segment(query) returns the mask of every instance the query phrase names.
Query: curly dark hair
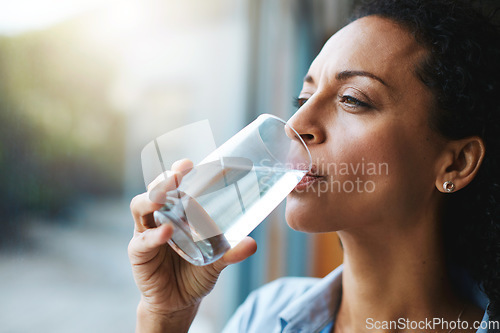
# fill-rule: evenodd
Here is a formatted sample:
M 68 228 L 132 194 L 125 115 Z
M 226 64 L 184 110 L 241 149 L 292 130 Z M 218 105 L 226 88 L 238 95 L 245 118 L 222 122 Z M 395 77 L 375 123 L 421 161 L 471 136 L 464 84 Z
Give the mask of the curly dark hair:
M 450 0 L 374 0 L 362 2 L 356 9 L 352 20 L 372 14 L 391 19 L 407 29 L 429 51 L 424 61 L 416 66 L 415 72 L 422 82 L 435 94 L 435 108 L 431 111 L 430 126 L 449 139 L 459 139 L 471 136 L 480 136 L 486 145 L 486 154 L 476 177 L 466 188 L 448 195 L 443 212 L 443 228 L 448 260 L 466 269 L 481 287 L 489 299 L 488 314 L 491 320 L 500 320 L 500 181 L 499 177 L 500 139 L 500 31 L 493 21 L 496 11 L 491 11 L 491 15 L 485 15 L 485 7 L 493 8 L 492 3 Z

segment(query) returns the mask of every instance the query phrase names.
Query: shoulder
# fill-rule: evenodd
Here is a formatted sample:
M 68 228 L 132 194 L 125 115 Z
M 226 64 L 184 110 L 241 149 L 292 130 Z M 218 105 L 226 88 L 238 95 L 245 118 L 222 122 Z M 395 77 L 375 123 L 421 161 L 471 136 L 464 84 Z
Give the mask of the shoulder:
M 246 300 L 238 309 L 227 325 L 224 332 L 262 332 L 262 327 L 268 330 L 272 327 L 279 327 L 279 314 L 293 301 L 301 296 L 305 293 L 321 279 L 315 278 L 309 278 L 288 277 L 281 278 L 267 284 L 251 293 Z

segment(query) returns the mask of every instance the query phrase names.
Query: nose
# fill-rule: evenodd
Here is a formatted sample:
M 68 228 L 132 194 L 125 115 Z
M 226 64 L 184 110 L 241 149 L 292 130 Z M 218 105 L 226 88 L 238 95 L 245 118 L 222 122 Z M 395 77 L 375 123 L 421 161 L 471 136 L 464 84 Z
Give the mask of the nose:
M 316 144 L 319 144 L 325 141 L 326 135 L 320 124 L 320 119 L 311 112 L 311 110 L 307 110 L 302 107 L 287 121 L 287 125 L 293 128 L 306 144 L 309 146 Z M 292 138 L 297 136 L 294 131 L 287 126 L 287 135 Z

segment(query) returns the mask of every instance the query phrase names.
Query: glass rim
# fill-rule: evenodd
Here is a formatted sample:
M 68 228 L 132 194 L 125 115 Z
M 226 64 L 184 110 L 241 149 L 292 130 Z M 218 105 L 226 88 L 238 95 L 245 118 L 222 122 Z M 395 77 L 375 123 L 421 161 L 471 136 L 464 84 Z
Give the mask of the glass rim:
M 312 167 L 312 157 L 308 148 L 306 144 L 302 138 L 298 133 L 292 126 L 288 124 L 288 122 L 279 117 L 272 114 L 265 113 L 258 115 L 257 119 L 262 117 L 271 118 L 277 120 L 282 123 L 293 131 L 307 153 L 309 158 L 309 163 L 307 171 L 311 171 Z M 291 140 L 293 140 L 292 137 Z

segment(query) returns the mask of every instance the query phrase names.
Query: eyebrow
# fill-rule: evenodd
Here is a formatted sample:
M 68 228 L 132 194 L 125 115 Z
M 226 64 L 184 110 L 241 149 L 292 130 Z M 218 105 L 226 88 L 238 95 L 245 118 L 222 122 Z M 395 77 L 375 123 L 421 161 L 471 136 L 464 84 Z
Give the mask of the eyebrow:
M 378 81 L 384 85 L 388 87 L 388 84 L 383 80 L 379 77 L 369 72 L 363 71 L 356 71 L 346 70 L 348 71 L 344 71 L 337 73 L 336 78 L 337 80 L 342 81 L 355 76 L 359 76 L 368 77 L 370 78 Z M 309 74 L 305 76 L 304 81 L 310 83 L 314 83 L 314 79 Z

